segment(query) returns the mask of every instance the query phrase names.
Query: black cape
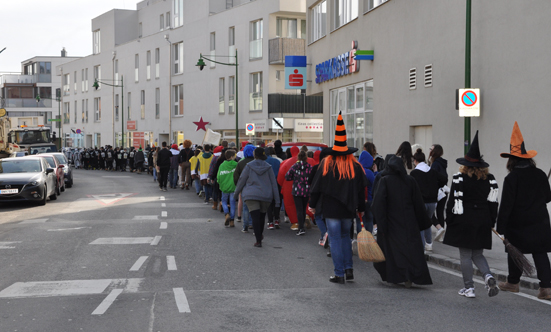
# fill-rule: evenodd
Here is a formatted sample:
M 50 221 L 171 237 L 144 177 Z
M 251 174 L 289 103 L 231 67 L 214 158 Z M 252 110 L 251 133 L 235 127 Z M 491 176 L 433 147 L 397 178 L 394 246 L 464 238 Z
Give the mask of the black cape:
M 378 232 L 377 241 L 385 256 L 386 261 L 381 263 L 375 263 L 374 266 L 381 276 L 382 280 L 391 283 L 400 283 L 408 281 L 421 285 L 430 285 L 432 282 L 424 254 L 424 250 L 419 230 L 428 228 L 432 223 L 427 216 L 420 189 L 413 178 L 407 174 L 402 160 L 394 155 L 388 162 L 383 175 L 378 181 L 372 205 L 372 210 L 378 226 Z

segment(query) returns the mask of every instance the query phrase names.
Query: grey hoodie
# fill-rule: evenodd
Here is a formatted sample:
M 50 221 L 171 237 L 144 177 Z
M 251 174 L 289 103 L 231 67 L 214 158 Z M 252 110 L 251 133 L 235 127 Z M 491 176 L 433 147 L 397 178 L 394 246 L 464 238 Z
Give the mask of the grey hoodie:
M 237 183 L 234 195 L 239 195 L 240 192 L 244 201 L 251 200 L 255 200 L 268 202 L 272 202 L 274 197 L 279 197 L 277 184 L 271 165 L 262 160 L 256 159 L 248 163 L 241 174 Z M 276 207 L 279 207 L 279 200 L 275 200 Z

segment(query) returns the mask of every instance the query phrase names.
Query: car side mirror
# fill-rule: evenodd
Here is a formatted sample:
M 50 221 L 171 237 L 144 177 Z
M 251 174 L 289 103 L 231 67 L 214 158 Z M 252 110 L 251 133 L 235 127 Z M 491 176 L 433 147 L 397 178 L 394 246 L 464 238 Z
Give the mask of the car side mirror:
M 52 168 L 47 168 L 46 170 L 46 174 L 49 174 L 54 172 L 54 169 Z

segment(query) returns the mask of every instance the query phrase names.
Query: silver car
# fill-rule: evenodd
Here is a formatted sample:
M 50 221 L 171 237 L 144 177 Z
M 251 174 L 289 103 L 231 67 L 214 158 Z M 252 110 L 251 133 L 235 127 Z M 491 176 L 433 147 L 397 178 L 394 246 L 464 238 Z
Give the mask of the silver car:
M 50 168 L 45 159 L 37 157 L 28 156 L 20 158 L 6 158 L 0 160 L 0 203 L 23 201 L 36 201 L 40 205 L 45 205 L 48 197 L 52 200 L 57 199 L 56 188 L 57 177 L 54 168 Z

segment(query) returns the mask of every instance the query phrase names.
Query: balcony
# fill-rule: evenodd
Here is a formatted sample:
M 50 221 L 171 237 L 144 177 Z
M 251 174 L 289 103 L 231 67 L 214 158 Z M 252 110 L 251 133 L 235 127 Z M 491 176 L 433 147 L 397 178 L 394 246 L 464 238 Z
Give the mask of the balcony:
M 289 94 L 268 94 L 268 113 L 278 113 L 282 114 L 286 113 L 317 114 L 323 114 L 323 96 L 306 96 L 306 101 L 304 94 L 293 95 Z
M 306 55 L 305 52 L 305 48 L 306 44 L 304 39 L 288 38 L 275 38 L 269 40 L 269 64 L 284 64 L 285 60 L 285 56 L 289 55 L 302 56 Z
M 32 84 L 37 83 L 37 75 L 30 75 L 8 74 L 2 74 L 4 75 L 0 75 L 0 85 L 3 85 L 8 83 L 17 84 Z
M 250 2 L 255 1 L 256 0 L 209 0 L 209 15 L 213 15 L 217 13 L 225 11 L 230 9 Z
M 52 99 L 41 99 L 39 103 L 33 98 L 5 98 L 5 107 L 10 108 L 44 108 L 52 108 Z

